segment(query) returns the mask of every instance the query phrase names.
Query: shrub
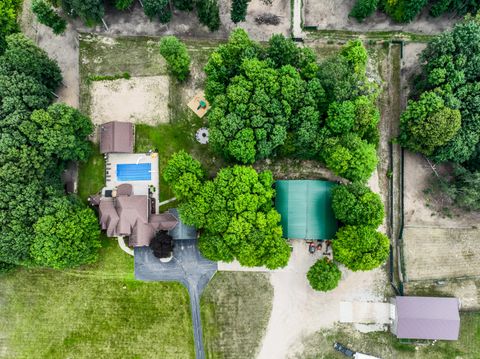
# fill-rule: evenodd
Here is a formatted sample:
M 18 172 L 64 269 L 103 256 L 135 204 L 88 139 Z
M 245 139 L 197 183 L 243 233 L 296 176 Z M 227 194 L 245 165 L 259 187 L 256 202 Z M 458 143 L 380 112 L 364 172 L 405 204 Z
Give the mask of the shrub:
M 379 0 L 357 0 L 349 15 L 350 16 L 355 18 L 360 22 L 374 13 L 378 6 L 379 2 Z
M 327 258 L 322 258 L 324 259 L 319 260 L 311 267 L 307 273 L 307 278 L 311 286 L 314 290 L 326 292 L 332 290 L 338 286 L 338 283 L 341 278 L 341 272 L 338 268 L 336 264 L 331 261 Z
M 220 25 L 220 20 L 218 0 L 197 0 L 196 4 L 197 8 L 198 15 L 200 22 L 208 27 L 211 32 L 215 31 L 219 29 Z
M 121 11 L 126 10 L 133 4 L 134 0 L 116 0 L 115 3 L 116 10 L 117 9 Z
M 65 31 L 67 24 L 65 20 L 57 14 L 53 8 L 43 0 L 34 0 L 32 3 L 32 12 L 36 15 L 37 19 L 40 23 L 49 27 L 53 30 L 54 34 L 61 34 Z
M 187 78 L 190 72 L 190 63 L 191 61 L 185 45 L 174 36 L 167 36 L 162 39 L 160 43 L 160 51 L 161 55 L 165 58 L 169 70 L 171 74 L 177 78 L 178 80 L 183 81 Z
M 231 15 L 231 20 L 235 23 L 241 22 L 246 20 L 245 19 L 246 17 L 248 4 L 250 0 L 233 0 L 232 2 Z
M 168 0 L 143 0 L 144 9 L 144 13 L 151 19 L 156 17 L 163 23 L 168 23 L 171 18 L 171 13 L 170 8 L 168 4 Z
M 332 170 L 336 174 L 349 180 L 363 182 L 367 181 L 375 169 L 378 161 L 375 146 L 366 142 L 354 134 L 348 134 L 338 138 L 330 138 L 326 140 L 322 156 L 328 168 Z
M 455 136 L 461 127 L 461 115 L 459 110 L 453 109 L 446 107 L 442 98 L 434 92 L 430 91 L 422 94 L 418 101 L 409 101 L 407 108 L 401 116 L 401 126 L 400 143 L 405 147 L 413 151 L 421 153 L 428 156 L 432 155 L 437 147 L 443 146 Z
M 352 271 L 365 271 L 373 269 L 385 262 L 389 254 L 389 239 L 383 234 L 368 226 L 346 226 L 339 229 L 336 235 L 336 239 L 332 241 L 332 247 L 335 260 L 343 264 Z
M 5 49 L 6 45 L 5 38 L 9 35 L 19 30 L 16 19 L 17 17 L 17 9 L 20 3 L 16 0 L 2 0 L 0 3 L 0 56 Z
M 179 209 L 180 216 L 183 222 L 194 226 L 200 230 L 199 247 L 204 256 L 215 261 L 230 261 L 236 258 L 244 266 L 265 266 L 271 269 L 282 267 L 289 263 L 290 249 L 286 241 L 282 237 L 282 228 L 280 224 L 280 214 L 271 206 L 274 195 L 272 174 L 268 172 L 257 173 L 253 168 L 244 166 L 229 167 L 221 169 L 213 180 L 201 181 L 200 175 L 204 172 L 199 169 L 199 164 L 185 153 L 180 153 L 173 156 L 165 171 L 167 183 L 173 188 L 175 195 L 181 199 Z M 185 182 L 179 187 L 177 182 Z
M 332 205 L 335 216 L 338 220 L 347 225 L 367 225 L 375 228 L 382 224 L 385 215 L 383 204 L 379 195 L 373 192 L 365 185 L 358 183 L 354 183 L 349 185 L 339 185 L 334 188 L 332 194 Z
M 47 205 L 46 215 L 40 217 L 34 226 L 35 238 L 31 248 L 31 255 L 33 259 L 38 265 L 57 269 L 70 268 L 85 264 L 89 264 L 95 262 L 98 256 L 98 250 L 101 246 L 99 239 L 100 231 L 95 213 L 89 208 L 78 202 L 73 202 L 64 196 L 55 200 Z
M 385 10 L 388 15 L 394 20 L 401 23 L 407 23 L 412 21 L 419 14 L 426 4 L 427 4 L 428 0 L 387 0 L 385 3 Z

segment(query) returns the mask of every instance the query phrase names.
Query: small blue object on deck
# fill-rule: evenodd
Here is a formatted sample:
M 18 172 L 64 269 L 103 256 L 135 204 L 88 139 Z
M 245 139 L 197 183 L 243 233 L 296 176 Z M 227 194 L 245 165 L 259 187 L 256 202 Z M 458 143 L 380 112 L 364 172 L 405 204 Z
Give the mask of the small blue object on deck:
M 141 164 L 117 164 L 117 168 L 116 173 L 118 181 L 147 181 L 151 180 L 151 163 L 143 163 Z

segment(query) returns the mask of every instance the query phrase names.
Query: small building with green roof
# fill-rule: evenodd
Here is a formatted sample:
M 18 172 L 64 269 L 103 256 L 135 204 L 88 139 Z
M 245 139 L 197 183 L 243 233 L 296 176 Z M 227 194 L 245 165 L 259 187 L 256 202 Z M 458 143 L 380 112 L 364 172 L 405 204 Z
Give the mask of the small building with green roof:
M 334 215 L 332 207 L 332 189 L 336 183 L 320 180 L 278 180 L 275 183 L 276 194 L 275 203 L 276 210 L 281 214 L 281 222 L 284 237 L 291 239 L 322 240 L 328 240 L 333 238 L 338 228 L 337 221 Z

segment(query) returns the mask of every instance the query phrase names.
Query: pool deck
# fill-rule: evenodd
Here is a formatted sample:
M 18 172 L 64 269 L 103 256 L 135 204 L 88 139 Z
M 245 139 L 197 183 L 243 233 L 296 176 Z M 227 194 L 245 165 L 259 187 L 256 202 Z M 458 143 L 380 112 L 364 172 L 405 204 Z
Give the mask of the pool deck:
M 158 213 L 159 197 L 159 176 L 158 153 L 149 153 L 151 154 L 141 153 L 130 154 L 124 153 L 111 153 L 106 156 L 106 183 L 105 187 L 102 191 L 103 195 L 105 190 L 113 189 L 117 187 L 121 184 L 128 183 L 132 185 L 134 195 L 148 195 L 148 189 L 150 185 L 154 186 L 156 190 L 151 196 L 155 198 L 156 208 L 156 213 Z M 140 180 L 120 181 L 116 175 L 116 168 L 117 164 L 139 164 L 142 163 L 151 163 L 151 179 L 146 181 Z

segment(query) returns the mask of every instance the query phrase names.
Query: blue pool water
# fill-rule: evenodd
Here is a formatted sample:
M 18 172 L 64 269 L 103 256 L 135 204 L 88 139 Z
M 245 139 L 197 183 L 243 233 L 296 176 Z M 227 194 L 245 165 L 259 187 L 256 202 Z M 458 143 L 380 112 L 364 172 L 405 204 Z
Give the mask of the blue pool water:
M 151 163 L 143 163 L 141 164 L 117 164 L 117 169 L 116 173 L 118 181 L 146 181 L 151 180 Z

